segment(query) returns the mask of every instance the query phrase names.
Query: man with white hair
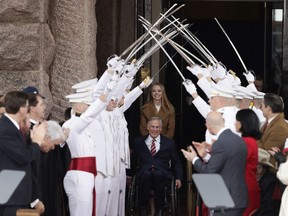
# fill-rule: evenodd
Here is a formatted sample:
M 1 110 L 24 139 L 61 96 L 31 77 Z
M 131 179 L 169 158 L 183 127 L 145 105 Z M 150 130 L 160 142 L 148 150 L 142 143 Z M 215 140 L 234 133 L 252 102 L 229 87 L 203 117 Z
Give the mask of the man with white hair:
M 229 128 L 235 133 L 237 134 L 236 130 L 234 125 L 236 120 L 235 117 L 238 110 L 234 105 L 235 103 L 234 95 L 236 95 L 236 92 L 224 86 L 218 85 L 214 85 L 209 94 L 210 95 L 209 102 L 209 106 L 198 94 L 195 85 L 189 80 L 184 82 L 183 83 L 188 93 L 194 98 L 193 102 L 192 102 L 203 117 L 206 118 L 207 114 L 211 111 L 217 111 L 223 113 L 223 117 L 225 120 L 225 126 Z M 212 141 L 216 139 L 206 130 L 206 141 L 208 144 L 212 144 Z

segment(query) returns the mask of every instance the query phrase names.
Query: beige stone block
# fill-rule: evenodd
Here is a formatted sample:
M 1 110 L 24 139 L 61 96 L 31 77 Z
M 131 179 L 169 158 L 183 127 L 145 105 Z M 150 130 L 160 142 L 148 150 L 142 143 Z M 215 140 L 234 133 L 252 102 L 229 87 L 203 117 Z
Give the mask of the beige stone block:
M 49 89 L 49 79 L 47 74 L 46 71 L 0 71 L 0 95 L 6 93 L 10 91 L 20 91 L 24 89 L 25 87 L 29 86 L 33 86 L 37 88 L 42 95 L 46 97 L 45 102 L 47 107 L 46 109 L 47 117 L 51 112 L 52 107 L 53 103 L 51 93 Z
M 48 4 L 49 0 L 1 0 L 0 3 L 0 22 L 30 22 L 28 23 L 35 22 L 45 22 L 47 19 L 48 15 Z
M 84 80 L 96 77 L 96 72 L 97 68 L 96 63 L 96 33 L 95 0 L 84 1 L 72 0 L 55 0 L 51 8 L 51 12 L 52 12 L 50 21 L 51 31 L 54 37 L 56 48 L 54 54 L 53 63 L 50 68 L 50 82 L 52 83 L 51 90 L 54 102 L 52 115 L 54 119 L 63 119 L 63 115 L 65 108 L 69 105 L 64 96 L 73 92 L 71 86 L 74 84 Z
M 0 26 L 0 70 L 20 71 L 33 70 L 46 70 L 51 63 L 53 58 L 53 54 L 55 45 L 53 37 L 49 29 L 47 24 L 33 23 L 35 24 L 13 23 L 2 23 Z

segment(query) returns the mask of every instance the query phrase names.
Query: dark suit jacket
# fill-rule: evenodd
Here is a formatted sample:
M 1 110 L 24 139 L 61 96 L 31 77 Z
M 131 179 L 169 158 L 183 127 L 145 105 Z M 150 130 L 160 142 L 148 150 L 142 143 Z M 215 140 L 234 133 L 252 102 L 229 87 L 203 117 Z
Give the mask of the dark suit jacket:
M 145 142 L 147 136 L 141 137 L 136 138 L 134 147 L 133 151 L 134 157 L 138 159 L 139 170 L 137 175 L 140 177 L 144 170 L 149 170 L 153 165 L 157 169 L 161 170 L 165 175 L 167 179 L 172 179 L 173 175 L 177 179 L 182 179 L 183 175 L 183 171 L 181 162 L 177 151 L 175 142 L 171 139 L 165 137 L 161 135 L 160 138 L 160 149 L 153 157 Z
M 230 129 L 225 129 L 220 135 L 217 140 L 213 143 L 211 151 L 211 157 L 208 163 L 204 163 L 203 161 L 199 159 L 195 161 L 194 166 L 195 170 L 200 173 L 217 173 L 221 175 L 233 199 L 235 204 L 235 208 L 245 208 L 248 203 L 248 195 L 246 183 L 245 178 L 245 169 L 247 153 L 247 148 L 245 143 L 243 139 L 237 135 L 233 133 Z
M 40 153 L 38 144 L 32 143 L 31 145 L 27 145 L 24 138 L 22 134 L 15 126 L 5 115 L 0 118 L 0 171 L 4 169 L 19 170 L 25 171 L 26 175 L 15 191 L 12 196 L 5 205 L 26 205 L 30 204 L 31 198 L 32 187 L 31 172 L 31 163 Z

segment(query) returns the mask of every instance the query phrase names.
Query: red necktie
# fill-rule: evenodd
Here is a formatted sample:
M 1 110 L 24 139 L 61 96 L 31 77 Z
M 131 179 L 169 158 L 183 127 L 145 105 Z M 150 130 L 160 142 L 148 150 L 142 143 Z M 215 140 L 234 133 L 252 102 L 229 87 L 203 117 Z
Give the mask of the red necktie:
M 152 142 L 150 151 L 153 157 L 156 153 L 156 146 L 155 141 L 157 140 L 153 139 Z

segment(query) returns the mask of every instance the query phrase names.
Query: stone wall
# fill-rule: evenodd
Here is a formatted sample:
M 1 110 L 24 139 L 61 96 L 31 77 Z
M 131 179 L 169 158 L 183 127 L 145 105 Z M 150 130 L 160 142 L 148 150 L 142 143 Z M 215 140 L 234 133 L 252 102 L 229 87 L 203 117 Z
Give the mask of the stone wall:
M 50 88 L 53 99 L 53 106 L 51 118 L 59 120 L 63 118 L 65 108 L 66 108 L 70 105 L 64 96 L 73 93 L 71 86 L 78 82 L 96 77 L 97 73 L 96 58 L 96 25 L 95 8 L 96 0 L 88 0 L 84 1 L 74 0 L 51 0 L 51 3 L 49 17 L 49 23 L 53 36 L 54 36 L 56 48 L 54 54 L 54 58 L 49 72 L 50 78 Z
M 17 0 L 4 0 L 0 2 L 0 85 L 0 94 L 4 94 L 9 91 L 14 90 L 21 90 L 27 86 L 32 85 L 38 88 L 42 94 L 46 96 L 48 101 L 48 111 L 51 110 L 52 99 L 48 84 L 49 84 L 49 77 L 47 73 L 49 66 L 52 61 L 55 45 L 54 40 L 47 23 L 48 18 L 47 14 L 48 8 L 48 0 L 25 0 L 21 1 Z
M 68 102 L 65 98 L 65 95 L 72 93 L 71 86 L 80 81 L 96 77 L 97 72 L 96 57 L 96 25 L 95 8 L 96 0 L 83 1 L 73 0 L 1 0 L 0 6 L 0 94 L 4 94 L 9 91 L 14 90 L 21 90 L 30 85 L 38 88 L 41 94 L 46 95 L 47 115 L 51 114 L 51 119 L 62 120 L 65 108 L 69 106 Z

